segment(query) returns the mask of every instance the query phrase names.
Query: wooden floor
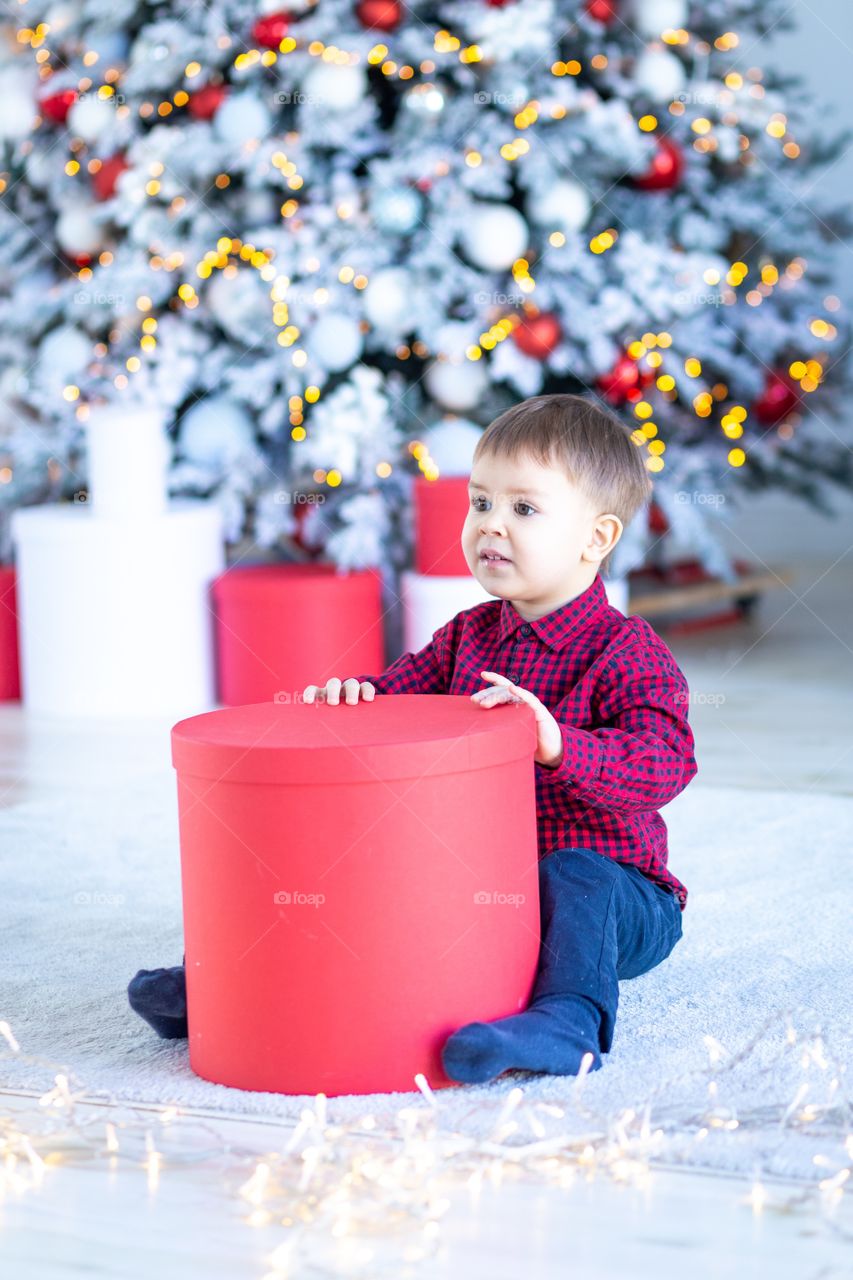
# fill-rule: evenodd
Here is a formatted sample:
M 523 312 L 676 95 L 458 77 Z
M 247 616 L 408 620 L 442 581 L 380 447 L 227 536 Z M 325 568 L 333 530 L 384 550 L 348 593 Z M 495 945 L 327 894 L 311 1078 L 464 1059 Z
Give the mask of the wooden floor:
M 311 1228 L 300 1239 L 282 1223 L 271 1200 L 252 1204 L 239 1191 L 266 1156 L 281 1151 L 291 1134 L 286 1124 L 210 1114 L 199 1146 L 200 1115 L 180 1114 L 163 1122 L 162 1109 L 134 1108 L 135 1114 L 149 1120 L 158 1162 L 144 1147 L 110 1159 L 75 1161 L 72 1151 L 43 1169 L 40 1185 L 27 1189 L 29 1161 L 7 1168 L 0 1217 L 3 1275 L 28 1280 L 63 1280 L 76 1276 L 165 1280 L 172 1276 L 261 1280 L 274 1277 L 365 1276 L 516 1280 L 523 1271 L 541 1280 L 573 1274 L 622 1280 L 756 1276 L 784 1280 L 849 1280 L 853 1275 L 853 1199 L 848 1188 L 834 1203 L 814 1190 L 784 1213 L 772 1207 L 799 1193 L 794 1185 L 768 1182 L 756 1193 L 752 1180 L 656 1168 L 644 1187 L 582 1176 L 567 1184 L 521 1181 L 510 1170 L 472 1190 L 469 1174 L 423 1172 L 436 1225 L 431 1233 L 417 1226 L 383 1246 L 375 1239 Z M 794 584 L 766 597 L 751 623 L 669 641 L 695 693 L 690 715 L 698 740 L 702 782 L 846 792 L 851 791 L 851 683 L 853 570 L 849 553 L 827 570 L 830 560 L 798 566 Z M 92 773 L 95 751 L 78 764 L 63 754 L 61 727 L 9 737 L 0 716 L 0 786 L 5 803 L 82 786 Z M 148 766 L 144 742 L 130 732 L 109 764 L 118 773 Z M 32 1096 L 0 1094 L 0 1116 L 9 1119 L 34 1104 Z M 80 1108 L 95 1127 L 104 1121 L 96 1106 Z M 419 1248 L 429 1254 L 422 1263 L 407 1262 Z M 293 1251 L 315 1249 L 315 1263 Z M 205 1150 L 202 1161 L 179 1159 Z

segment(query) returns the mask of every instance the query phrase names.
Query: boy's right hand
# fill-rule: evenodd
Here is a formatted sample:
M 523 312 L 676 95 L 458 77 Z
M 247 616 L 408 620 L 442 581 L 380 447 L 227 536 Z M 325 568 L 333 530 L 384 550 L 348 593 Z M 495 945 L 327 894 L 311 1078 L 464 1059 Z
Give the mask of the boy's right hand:
M 325 701 L 331 705 L 338 705 L 340 701 L 340 694 L 343 687 L 346 704 L 357 704 L 360 695 L 364 701 L 373 701 L 376 693 L 375 686 L 367 681 L 360 682 L 355 678 L 349 678 L 342 681 L 338 678 L 332 678 L 323 687 L 312 685 L 308 685 L 303 692 L 303 701 L 307 703 L 318 701 Z

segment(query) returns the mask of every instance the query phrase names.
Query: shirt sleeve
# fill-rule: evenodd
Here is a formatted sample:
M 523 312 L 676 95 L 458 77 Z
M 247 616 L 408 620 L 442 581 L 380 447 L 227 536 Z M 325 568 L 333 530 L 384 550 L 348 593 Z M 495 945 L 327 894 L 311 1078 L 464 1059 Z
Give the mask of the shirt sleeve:
M 415 653 L 407 652 L 401 655 L 380 675 L 358 675 L 353 678 L 373 684 L 378 694 L 422 694 L 447 693 L 450 685 L 455 651 L 454 638 L 456 622 L 454 618 L 437 630 L 427 644 Z
M 623 813 L 655 811 L 678 795 L 698 772 L 693 734 L 687 719 L 689 692 L 687 682 L 668 649 L 636 643 L 614 657 L 604 670 L 597 698 L 599 728 L 584 729 L 568 724 L 564 717 L 568 700 L 563 700 L 552 713 L 562 729 L 563 755 L 556 768 L 540 766 L 555 784 L 586 804 Z

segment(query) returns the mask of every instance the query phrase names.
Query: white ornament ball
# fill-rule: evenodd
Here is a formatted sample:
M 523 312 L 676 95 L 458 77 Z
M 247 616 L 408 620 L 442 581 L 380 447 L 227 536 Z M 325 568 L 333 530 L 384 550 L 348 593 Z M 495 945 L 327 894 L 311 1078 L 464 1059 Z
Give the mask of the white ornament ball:
M 324 62 L 318 62 L 308 70 L 304 78 L 302 87 L 307 99 L 307 107 L 318 107 L 337 112 L 352 110 L 356 106 L 364 99 L 367 87 L 364 70 L 359 66 L 344 65 L 340 66 Z
M 103 233 L 95 215 L 95 206 L 81 203 L 70 205 L 64 209 L 57 220 L 55 229 L 56 239 L 62 250 L 70 256 L 85 255 L 93 255 L 101 248 L 103 241 Z
M 640 35 L 646 37 L 659 37 L 664 30 L 685 28 L 688 17 L 688 9 L 687 0 L 633 0 L 630 23 Z
M 516 209 L 508 205 L 475 202 L 467 219 L 461 235 L 462 244 L 466 255 L 473 264 L 484 269 L 499 270 L 509 268 L 518 257 L 522 256 L 528 245 L 529 233 L 526 221 Z
M 319 317 L 305 336 L 304 345 L 312 359 L 328 371 L 339 372 L 349 368 L 360 358 L 362 351 L 362 336 L 357 321 L 346 315 L 328 313 Z
M 68 112 L 67 125 L 69 133 L 88 143 L 96 143 L 114 124 L 116 107 L 110 100 L 99 98 L 95 93 L 85 93 L 75 101 Z
M 42 340 L 39 349 L 39 372 L 42 382 L 50 386 L 59 387 L 78 382 L 93 356 L 91 340 L 73 325 L 63 324 L 51 330 Z
M 26 162 L 26 170 L 27 180 L 34 189 L 46 190 L 54 179 L 56 172 L 56 165 L 55 158 L 50 151 L 34 150 L 28 156 Z
M 472 328 L 470 322 L 458 320 L 450 320 L 440 326 L 432 344 L 436 352 L 447 357 L 457 363 L 462 363 L 469 347 L 477 343 L 479 335 L 482 331 L 482 326 L 478 325 Z
M 32 75 L 15 66 L 4 69 L 0 75 L 0 141 L 17 141 L 27 137 L 33 129 L 38 110 L 35 100 L 35 83 Z
M 634 68 L 634 79 L 637 89 L 656 102 L 669 102 L 676 98 L 683 90 L 686 82 L 684 67 L 677 57 L 662 47 L 648 47 L 637 59 Z
M 397 190 L 375 192 L 371 198 L 371 213 L 377 227 L 382 231 L 394 234 L 405 234 L 413 230 L 417 223 L 421 220 L 422 200 L 418 192 L 410 188 L 404 188 Z
M 228 143 L 239 145 L 254 139 L 259 139 L 266 136 L 271 126 L 271 115 L 263 101 L 253 91 L 245 90 L 226 98 L 215 114 L 213 122 L 214 129 L 219 138 Z
M 223 470 L 242 454 L 253 451 L 254 435 L 250 418 L 243 406 L 226 396 L 210 396 L 193 404 L 183 416 L 179 436 L 179 448 L 184 457 L 193 462 Z
M 467 360 L 463 363 L 453 363 L 449 361 L 436 361 L 427 370 L 424 381 L 427 390 L 434 400 L 450 411 L 467 412 L 477 406 L 488 385 L 488 377 L 482 361 L 475 362 Z
M 424 435 L 424 441 L 441 474 L 445 476 L 455 476 L 468 475 L 471 470 L 475 448 L 483 432 L 477 425 L 462 417 L 446 417 L 430 428 Z
M 236 275 L 228 276 L 222 271 L 215 272 L 208 284 L 205 297 L 206 304 L 216 320 L 226 333 L 235 338 L 244 338 L 249 330 L 257 331 L 258 325 L 271 316 L 272 308 L 269 285 L 263 281 L 254 268 L 246 266 L 238 269 Z
M 406 317 L 411 300 L 411 284 L 409 274 L 402 268 L 384 268 L 372 275 L 363 293 L 363 304 L 365 316 L 376 330 L 396 330 Z
M 585 188 L 579 183 L 567 180 L 555 182 L 540 200 L 531 197 L 529 213 L 532 220 L 542 226 L 569 232 L 577 232 L 585 226 L 591 210 L 591 200 Z

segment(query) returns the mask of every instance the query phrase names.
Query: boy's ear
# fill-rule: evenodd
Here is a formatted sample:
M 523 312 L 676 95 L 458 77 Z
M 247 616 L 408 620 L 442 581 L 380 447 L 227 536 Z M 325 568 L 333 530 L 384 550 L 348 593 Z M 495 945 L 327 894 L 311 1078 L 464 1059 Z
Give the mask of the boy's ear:
M 600 563 L 614 549 L 624 529 L 621 520 L 611 512 L 598 517 L 592 527 L 589 541 L 584 549 L 583 559 Z

